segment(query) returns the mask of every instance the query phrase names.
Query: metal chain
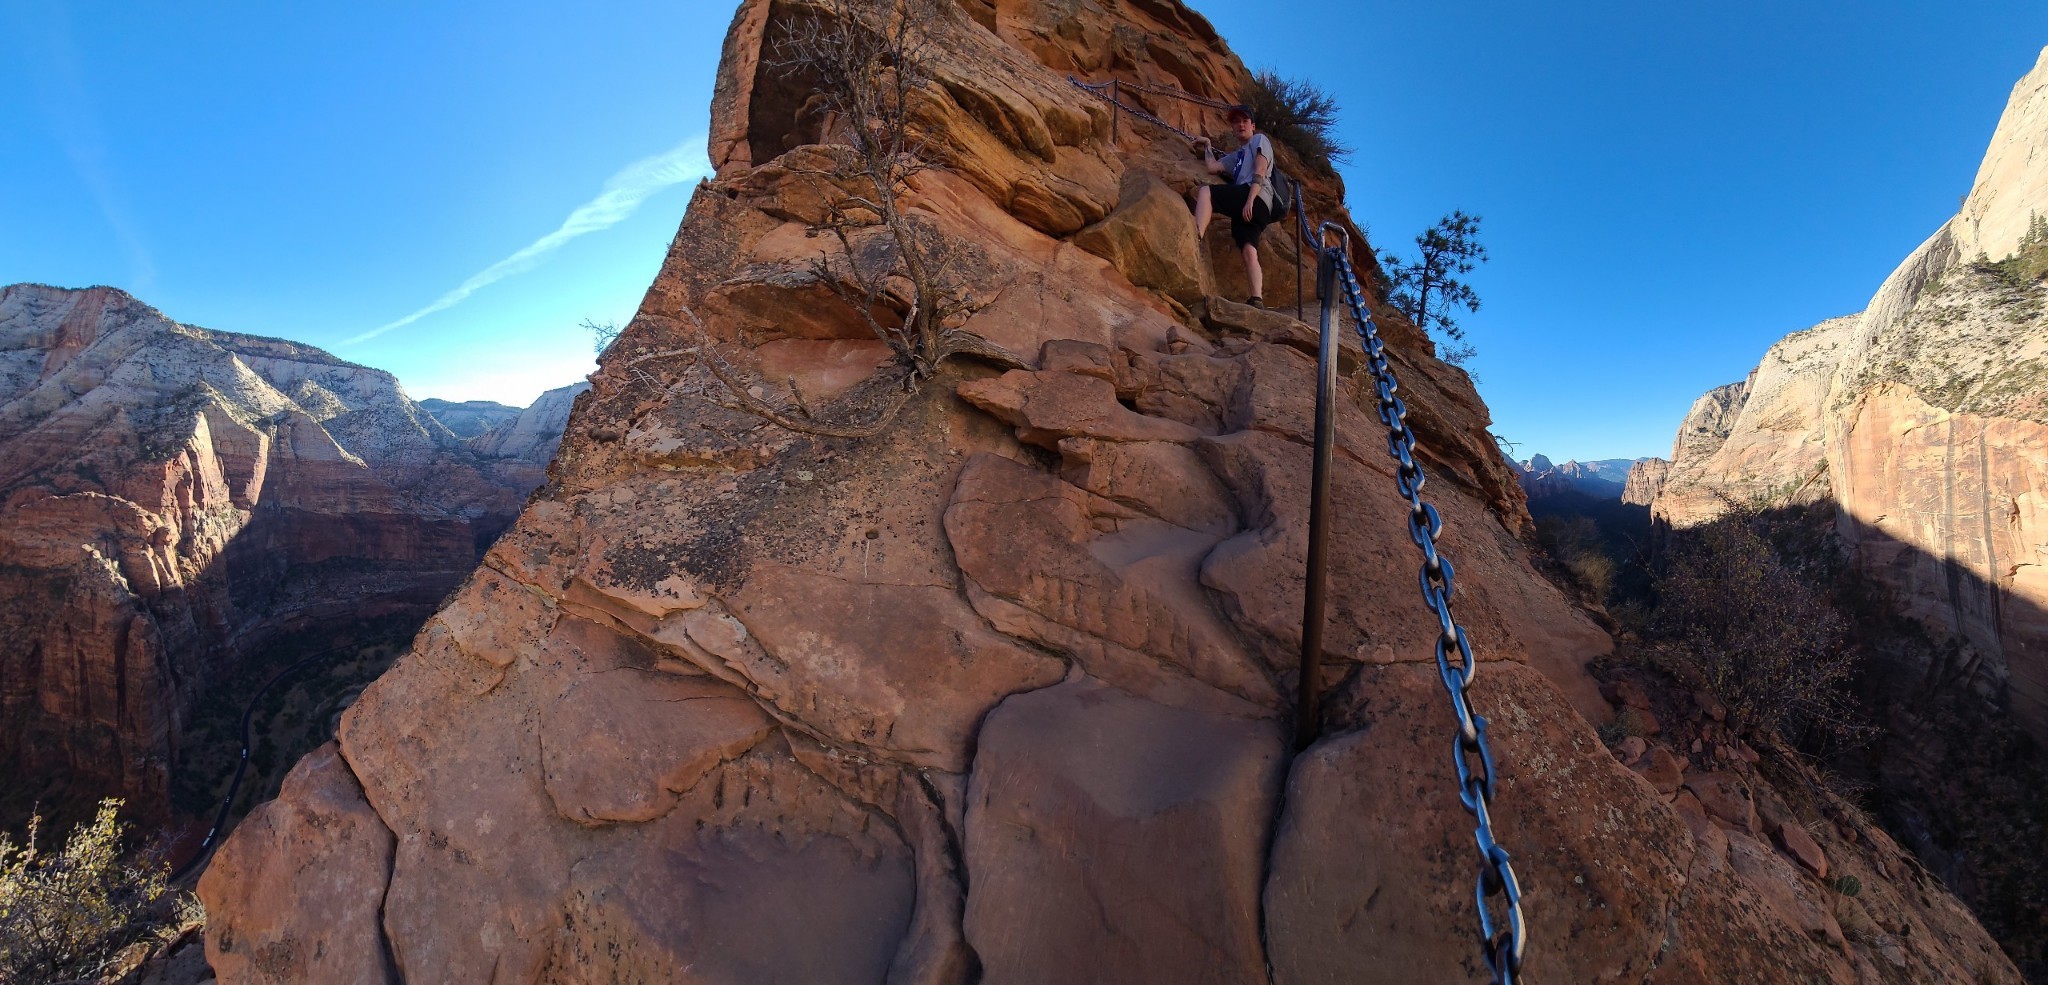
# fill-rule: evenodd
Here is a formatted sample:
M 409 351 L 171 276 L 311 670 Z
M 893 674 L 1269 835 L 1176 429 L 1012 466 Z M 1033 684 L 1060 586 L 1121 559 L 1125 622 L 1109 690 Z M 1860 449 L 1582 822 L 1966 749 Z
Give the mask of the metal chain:
M 1397 395 L 1398 382 L 1386 354 L 1386 347 L 1364 305 L 1361 290 L 1342 245 L 1328 248 L 1359 332 L 1374 378 L 1380 421 L 1386 426 L 1388 452 L 1397 461 L 1396 487 L 1409 506 L 1408 525 L 1411 538 L 1424 557 L 1418 580 L 1425 603 L 1438 620 L 1440 632 L 1435 645 L 1436 665 L 1458 721 L 1453 753 L 1461 802 L 1477 823 L 1475 834 L 1482 865 L 1475 892 L 1483 957 L 1497 985 L 1511 985 L 1519 979 L 1525 944 L 1522 892 L 1506 851 L 1494 838 L 1490 808 L 1496 786 L 1495 764 L 1487 737 L 1487 720 L 1473 711 L 1468 693 L 1478 667 L 1465 629 L 1455 621 L 1452 610 L 1455 579 L 1453 564 L 1436 546 L 1444 524 L 1436 509 L 1420 497 L 1426 478 L 1415 458 L 1416 438 L 1406 419 L 1409 410 Z M 1505 928 L 1488 903 L 1495 896 L 1504 896 Z
M 1069 80 L 1073 85 L 1086 91 L 1134 116 L 1169 130 L 1191 141 L 1199 138 L 1153 114 L 1122 101 L 1110 93 L 1113 83 L 1087 83 L 1069 75 Z M 1176 95 L 1189 101 L 1222 107 L 1230 106 L 1174 90 L 1156 93 L 1164 95 Z M 1139 83 L 1126 83 L 1119 80 L 1114 86 L 1136 88 L 1142 91 L 1151 92 L 1167 87 L 1154 87 Z
M 1226 110 L 1235 108 L 1238 104 L 1203 97 L 1175 88 L 1158 84 L 1118 80 L 1102 83 L 1088 83 L 1070 75 L 1069 80 L 1073 85 L 1135 116 L 1171 131 L 1191 141 L 1201 139 L 1151 113 L 1118 99 L 1113 93 L 1119 89 L 1131 89 L 1177 99 L 1211 108 Z M 1311 231 L 1313 224 L 1307 213 L 1306 202 L 1298 193 L 1295 210 L 1304 236 L 1312 239 L 1315 234 Z
M 1513 985 L 1520 977 L 1526 939 L 1521 889 L 1508 853 L 1494 838 L 1490 810 L 1497 779 L 1485 718 L 1473 712 L 1468 695 L 1478 667 L 1467 634 L 1452 614 L 1455 574 L 1451 560 L 1436 548 L 1444 524 L 1437 510 L 1420 497 L 1427 477 L 1415 459 L 1416 440 L 1382 339 L 1363 302 L 1361 289 L 1342 245 L 1329 248 L 1374 376 L 1379 418 L 1387 428 L 1387 448 L 1397 463 L 1396 487 L 1409 506 L 1408 525 L 1411 538 L 1424 557 L 1417 577 L 1424 601 L 1440 623 L 1435 648 L 1436 664 L 1457 721 L 1453 755 L 1461 803 L 1476 822 L 1475 836 L 1482 866 L 1475 888 L 1482 955 L 1496 985 Z M 1225 110 L 1233 105 L 1168 87 L 1137 82 L 1088 83 L 1070 75 L 1069 82 L 1128 113 L 1194 141 L 1196 137 L 1151 113 L 1125 103 L 1113 94 L 1123 87 Z M 1503 898 L 1505 927 L 1489 903 L 1496 895 Z M 1341 228 L 1326 222 L 1319 230 L 1345 233 Z M 1305 233 L 1309 227 L 1305 208 L 1299 216 Z

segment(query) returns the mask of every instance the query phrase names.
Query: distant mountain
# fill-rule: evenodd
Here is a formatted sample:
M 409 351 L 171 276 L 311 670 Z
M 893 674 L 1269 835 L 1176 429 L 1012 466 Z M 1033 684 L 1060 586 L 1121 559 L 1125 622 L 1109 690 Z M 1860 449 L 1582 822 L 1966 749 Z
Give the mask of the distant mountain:
M 299 343 L 183 325 L 121 291 L 20 284 L 0 288 L 0 603 L 0 777 L 62 778 L 78 796 L 123 795 L 144 814 L 164 807 L 169 779 L 189 762 L 191 729 L 204 697 L 256 670 L 282 636 L 318 633 L 335 642 L 368 620 L 422 620 L 470 571 L 544 475 L 543 433 L 559 434 L 567 403 L 557 398 L 525 428 L 531 438 L 505 455 L 481 453 L 405 393 L 393 376 Z M 6 802 L 45 794 L 0 780 Z M 498 412 L 480 407 L 461 420 L 485 420 Z M 508 407 L 507 428 L 525 417 Z
M 468 445 L 480 454 L 496 459 L 518 459 L 544 466 L 552 459 L 566 427 L 575 398 L 591 388 L 587 380 L 545 392 L 531 405 L 494 424 L 485 431 L 469 438 Z
M 459 438 L 466 439 L 474 438 L 500 425 L 516 419 L 522 412 L 520 408 L 486 400 L 476 400 L 457 402 L 434 398 L 419 400 L 419 406 Z
M 1613 459 L 1584 462 L 1571 460 L 1557 466 L 1546 456 L 1538 454 L 1517 463 L 1520 484 L 1531 500 L 1567 492 L 1581 493 L 1599 499 L 1619 499 L 1622 495 L 1627 475 L 1638 459 Z

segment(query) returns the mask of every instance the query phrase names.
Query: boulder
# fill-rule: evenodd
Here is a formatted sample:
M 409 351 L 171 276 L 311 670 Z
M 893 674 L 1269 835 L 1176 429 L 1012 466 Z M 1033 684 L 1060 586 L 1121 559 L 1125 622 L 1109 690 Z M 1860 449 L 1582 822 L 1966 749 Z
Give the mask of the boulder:
M 1185 305 L 1192 305 L 1211 292 L 1189 204 L 1157 177 L 1140 171 L 1125 174 L 1117 208 L 1105 218 L 1073 235 L 1073 244 L 1110 262 L 1133 285 L 1155 289 Z

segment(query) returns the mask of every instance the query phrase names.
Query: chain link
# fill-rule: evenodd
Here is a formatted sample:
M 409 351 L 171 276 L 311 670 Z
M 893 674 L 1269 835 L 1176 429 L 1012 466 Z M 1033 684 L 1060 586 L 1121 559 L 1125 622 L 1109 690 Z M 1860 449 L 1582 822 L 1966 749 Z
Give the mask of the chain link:
M 1121 100 L 1112 93 L 1119 89 L 1131 89 L 1157 95 L 1162 95 L 1214 108 L 1227 109 L 1233 105 L 1164 86 L 1118 80 L 1113 83 L 1088 83 L 1069 75 L 1069 82 L 1134 116 L 1169 130 L 1191 141 L 1201 139 L 1149 112 Z
M 1461 803 L 1476 822 L 1475 835 L 1481 866 L 1475 889 L 1482 954 L 1495 985 L 1512 985 L 1519 980 L 1526 941 L 1521 888 L 1506 851 L 1494 838 L 1490 808 L 1497 785 L 1495 762 L 1487 737 L 1487 720 L 1473 711 L 1468 693 L 1478 668 L 1466 631 L 1454 619 L 1455 570 L 1436 545 L 1444 524 L 1437 510 L 1421 498 L 1427 477 L 1415 460 L 1416 438 L 1406 420 L 1407 408 L 1397 395 L 1399 385 L 1376 326 L 1366 310 L 1361 289 L 1342 246 L 1328 247 L 1347 302 L 1356 323 L 1373 377 L 1379 419 L 1387 429 L 1387 450 L 1396 463 L 1396 487 L 1409 506 L 1408 531 L 1424 559 L 1417 576 L 1423 600 L 1440 622 L 1434 657 L 1457 722 L 1453 753 Z

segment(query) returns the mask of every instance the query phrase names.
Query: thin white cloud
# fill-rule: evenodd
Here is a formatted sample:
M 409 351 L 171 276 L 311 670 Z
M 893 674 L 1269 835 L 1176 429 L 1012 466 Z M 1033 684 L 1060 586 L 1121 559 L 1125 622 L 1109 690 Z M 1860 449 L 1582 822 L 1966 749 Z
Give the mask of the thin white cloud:
M 406 316 L 343 341 L 344 346 L 363 342 L 458 304 L 485 286 L 534 267 L 545 257 L 577 237 L 602 230 L 629 218 L 647 198 L 670 186 L 694 181 L 710 176 L 706 137 L 700 136 L 688 140 L 666 152 L 632 163 L 614 175 L 596 198 L 574 209 L 557 229 L 471 277 L 430 304 Z
M 38 102 L 78 181 L 90 195 L 107 226 L 132 266 L 131 279 L 123 285 L 138 294 L 152 290 L 157 269 L 145 240 L 117 194 L 116 183 L 107 166 L 106 144 L 86 80 L 89 74 L 81 69 L 68 11 L 57 7 L 9 19 L 10 36 L 36 39 L 22 45 L 41 57 L 41 64 L 31 73 Z

